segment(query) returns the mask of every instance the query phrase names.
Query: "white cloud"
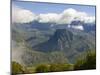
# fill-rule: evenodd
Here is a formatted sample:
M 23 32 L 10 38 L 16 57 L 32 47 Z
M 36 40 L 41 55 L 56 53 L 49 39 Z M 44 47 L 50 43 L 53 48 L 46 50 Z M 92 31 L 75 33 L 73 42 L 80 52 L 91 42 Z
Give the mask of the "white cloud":
M 27 23 L 32 21 L 36 18 L 35 14 L 28 10 L 20 8 L 14 5 L 12 7 L 12 22 L 19 23 Z
M 77 20 L 87 23 L 91 23 L 95 22 L 95 17 L 93 16 L 89 16 L 87 13 L 78 11 L 72 8 L 67 9 L 60 13 L 61 14 L 54 13 L 40 14 L 37 15 L 28 10 L 24 9 L 18 7 L 13 5 L 12 12 L 12 18 L 13 22 L 18 23 L 26 23 L 36 20 L 39 22 L 44 23 L 50 23 L 65 24 L 70 24 L 71 22 L 76 20 L 77 22 Z
M 84 22 L 87 23 L 95 23 L 95 16 L 91 16 L 89 17 L 85 17 L 85 18 Z
M 63 24 L 70 24 L 71 22 L 76 20 L 77 22 L 77 20 L 80 21 L 87 23 L 89 22 L 90 23 L 95 21 L 95 20 L 94 16 L 89 16 L 87 13 L 78 11 L 74 9 L 70 8 L 65 10 L 61 13 L 59 14 L 54 13 L 40 14 L 38 17 L 38 21 L 44 23 L 48 23 L 48 22 L 52 23 Z
M 50 22 L 54 23 L 57 22 L 59 18 L 58 14 L 54 13 L 49 13 L 47 14 L 40 14 L 38 17 L 38 21 L 40 22 L 44 22 L 44 23 L 48 22 L 52 23 Z
M 77 11 L 71 8 L 65 10 L 60 14 L 60 18 L 58 22 L 60 23 L 61 21 L 61 24 L 70 24 L 74 19 L 76 15 L 76 13 Z
M 84 30 L 83 26 L 81 25 L 77 25 L 79 26 L 72 26 L 70 27 L 76 29 L 80 30 Z

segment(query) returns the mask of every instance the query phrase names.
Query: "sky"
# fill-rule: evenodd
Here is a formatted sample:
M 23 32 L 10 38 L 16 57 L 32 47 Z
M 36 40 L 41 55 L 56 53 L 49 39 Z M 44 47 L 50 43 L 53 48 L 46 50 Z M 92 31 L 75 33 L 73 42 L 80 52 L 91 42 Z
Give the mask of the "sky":
M 95 6 L 90 6 L 86 5 L 88 6 L 84 5 L 78 5 L 64 4 L 50 3 L 45 3 L 41 2 L 43 3 L 39 2 L 32 2 L 18 1 L 13 1 L 12 3 L 15 5 L 20 7 L 21 8 L 29 10 L 35 13 L 35 14 L 46 13 L 60 13 L 66 9 L 71 8 L 72 8 L 78 11 L 85 12 L 91 16 L 95 16 Z
M 12 19 L 13 21 L 11 22 L 22 23 L 26 23 L 34 21 L 37 21 L 43 23 L 49 23 L 64 24 L 69 24 L 73 21 L 81 21 L 85 23 L 95 23 L 95 6 L 80 5 L 64 4 L 51 3 L 41 2 L 33 2 L 25 1 L 27 2 L 23 1 L 13 1 L 12 4 Z

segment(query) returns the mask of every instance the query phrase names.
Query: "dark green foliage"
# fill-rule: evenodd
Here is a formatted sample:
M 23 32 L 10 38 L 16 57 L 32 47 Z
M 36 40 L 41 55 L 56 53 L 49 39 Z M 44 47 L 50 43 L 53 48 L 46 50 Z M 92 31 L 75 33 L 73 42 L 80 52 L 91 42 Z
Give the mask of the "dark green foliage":
M 12 64 L 12 75 L 20 74 L 24 73 L 23 67 L 18 63 L 13 61 Z
M 50 72 L 54 72 L 65 71 L 69 71 L 73 70 L 73 65 L 69 64 L 51 64 L 50 67 Z
M 65 71 L 69 71 L 73 70 L 73 65 L 69 64 L 47 64 L 49 65 L 45 64 L 44 64 L 37 66 L 35 70 L 36 73 L 49 72 L 54 72 Z
M 40 64 L 42 65 L 37 66 L 35 70 L 36 73 L 49 72 L 49 65 Z
M 96 69 L 96 53 L 92 51 L 88 51 L 90 52 L 87 52 L 86 56 L 85 54 L 83 58 L 78 60 L 75 65 L 74 68 L 76 70 L 83 70 L 92 69 Z

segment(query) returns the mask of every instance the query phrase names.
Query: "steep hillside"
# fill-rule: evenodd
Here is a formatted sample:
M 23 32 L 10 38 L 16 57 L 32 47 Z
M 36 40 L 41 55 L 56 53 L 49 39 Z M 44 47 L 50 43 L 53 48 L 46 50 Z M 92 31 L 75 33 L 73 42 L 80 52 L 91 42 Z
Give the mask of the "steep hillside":
M 57 50 L 58 51 L 70 51 L 68 50 L 72 51 L 71 50 L 78 52 L 76 51 L 80 52 L 85 50 L 90 49 L 95 46 L 94 38 L 91 37 L 90 39 L 87 37 L 91 36 L 89 34 L 87 35 L 85 34 L 81 35 L 83 34 L 75 34 L 69 30 L 65 29 L 57 29 L 53 36 L 51 36 L 49 40 L 45 42 L 39 44 L 33 47 L 33 49 L 44 52 L 49 52 Z M 82 36 L 84 35 L 85 35 L 86 36 Z

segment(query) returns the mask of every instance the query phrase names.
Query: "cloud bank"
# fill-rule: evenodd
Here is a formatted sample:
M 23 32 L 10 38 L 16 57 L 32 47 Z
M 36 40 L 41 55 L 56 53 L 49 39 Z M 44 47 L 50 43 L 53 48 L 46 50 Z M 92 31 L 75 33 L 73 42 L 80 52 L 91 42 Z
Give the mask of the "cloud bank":
M 14 5 L 12 7 L 12 22 L 17 23 L 26 23 L 30 22 L 34 20 L 35 14 L 28 10 L 20 8 Z
M 95 21 L 95 16 L 90 16 L 86 13 L 84 12 L 78 11 L 72 8 L 66 9 L 59 14 L 57 13 L 52 13 L 40 14 L 36 15 L 38 14 L 35 14 L 29 10 L 23 9 L 13 5 L 12 12 L 12 22 L 17 23 L 28 23 L 33 21 L 37 21 L 41 23 L 49 23 L 64 24 L 69 24 L 73 21 L 81 21 L 85 23 L 94 23 Z

